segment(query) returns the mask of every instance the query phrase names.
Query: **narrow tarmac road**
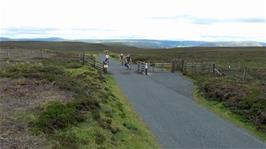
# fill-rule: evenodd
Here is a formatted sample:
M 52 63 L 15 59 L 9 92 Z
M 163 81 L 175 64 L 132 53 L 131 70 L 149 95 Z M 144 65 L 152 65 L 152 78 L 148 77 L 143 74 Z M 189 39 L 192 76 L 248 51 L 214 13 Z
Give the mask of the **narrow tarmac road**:
M 157 138 L 162 148 L 171 149 L 177 149 L 182 148 L 187 149 L 198 148 L 196 149 L 217 148 L 233 148 L 237 149 L 241 148 L 254 149 L 265 149 L 266 145 L 255 137 L 249 134 L 244 130 L 235 126 L 219 117 L 210 111 L 198 105 L 192 100 L 193 86 L 192 82 L 177 74 L 169 73 L 158 73 L 147 76 L 138 74 L 132 70 L 130 71 L 121 66 L 118 61 L 112 60 L 108 70 L 114 77 L 136 111 L 151 130 Z

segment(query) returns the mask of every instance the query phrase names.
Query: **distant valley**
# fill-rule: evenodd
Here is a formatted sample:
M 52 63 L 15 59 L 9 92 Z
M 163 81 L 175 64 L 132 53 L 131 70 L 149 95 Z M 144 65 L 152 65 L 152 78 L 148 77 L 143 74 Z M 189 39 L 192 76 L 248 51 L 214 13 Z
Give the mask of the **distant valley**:
M 61 38 L 54 37 L 48 38 L 28 38 L 14 39 L 2 37 L 1 39 L 0 37 L 0 41 L 41 41 L 48 42 L 69 41 L 81 42 L 92 43 L 96 43 L 106 45 L 119 46 L 124 45 L 133 47 L 150 49 L 163 48 L 187 47 L 266 47 L 266 43 L 262 42 L 244 41 L 240 41 L 234 42 L 236 41 L 228 42 L 219 42 L 199 41 L 184 41 L 164 40 L 159 40 L 139 39 L 83 39 L 69 40 Z

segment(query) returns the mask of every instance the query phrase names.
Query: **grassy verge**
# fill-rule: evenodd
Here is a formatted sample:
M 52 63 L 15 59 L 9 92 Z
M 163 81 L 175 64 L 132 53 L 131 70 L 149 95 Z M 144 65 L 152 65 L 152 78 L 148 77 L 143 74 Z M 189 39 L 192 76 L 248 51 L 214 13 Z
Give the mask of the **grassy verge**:
M 115 94 L 119 101 L 124 107 L 124 112 L 127 113 L 127 117 L 124 119 L 117 117 L 116 121 L 119 122 L 124 121 L 123 125 L 129 130 L 134 131 L 138 129 L 139 133 L 132 133 L 128 130 L 125 135 L 126 135 L 125 139 L 129 139 L 131 141 L 127 143 L 126 143 L 124 147 L 127 147 L 136 149 L 141 148 L 150 149 L 154 149 L 159 148 L 159 146 L 155 138 L 148 128 L 146 126 L 140 119 L 133 109 L 132 105 L 129 104 L 127 97 L 123 94 L 121 90 L 111 76 L 107 76 L 107 82 L 108 86 L 114 94 Z
M 247 130 L 252 134 L 256 136 L 262 140 L 262 141 L 266 142 L 266 134 L 262 132 L 257 130 L 256 126 L 250 122 L 249 123 L 246 119 L 239 115 L 232 112 L 226 107 L 225 107 L 223 103 L 218 101 L 208 100 L 201 94 L 201 91 L 200 91 L 198 86 L 195 86 L 194 94 L 194 98 L 196 101 L 196 102 L 214 112 L 224 119 L 229 121 L 233 123 L 239 127 L 243 128 Z
M 154 138 L 149 132 L 147 128 L 140 121 L 134 112 L 126 101 L 126 99 L 119 90 L 114 81 L 108 76 L 102 78 L 99 72 L 94 68 L 87 66 L 82 66 L 79 62 L 63 58 L 58 58 L 45 59 L 38 63 L 21 63 L 13 64 L 0 70 L 0 77 L 4 78 L 17 79 L 21 78 L 38 80 L 44 84 L 51 84 L 60 90 L 70 92 L 72 96 L 65 102 L 56 99 L 45 101 L 35 108 L 19 114 L 21 118 L 28 123 L 29 129 L 36 137 L 41 136 L 45 136 L 49 142 L 49 148 L 83 148 L 104 149 L 108 148 L 122 149 L 127 148 L 132 149 L 145 148 L 159 148 Z

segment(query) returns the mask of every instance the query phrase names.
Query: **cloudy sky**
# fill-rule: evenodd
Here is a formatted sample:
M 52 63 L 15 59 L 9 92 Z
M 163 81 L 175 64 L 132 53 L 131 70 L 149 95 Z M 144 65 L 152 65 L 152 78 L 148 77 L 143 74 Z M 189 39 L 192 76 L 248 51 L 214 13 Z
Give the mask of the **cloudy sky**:
M 0 37 L 22 38 L 47 37 L 59 37 L 69 39 L 140 39 L 157 39 L 180 40 L 228 41 L 261 41 L 266 42 L 266 0 L 0 0 Z

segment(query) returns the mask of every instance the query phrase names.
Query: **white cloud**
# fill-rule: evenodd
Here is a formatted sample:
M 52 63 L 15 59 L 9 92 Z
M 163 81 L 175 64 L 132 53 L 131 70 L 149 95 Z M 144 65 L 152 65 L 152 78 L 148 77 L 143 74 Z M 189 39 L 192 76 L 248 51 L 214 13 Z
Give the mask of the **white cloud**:
M 39 0 L 0 0 L 0 36 L 21 37 L 41 37 L 56 36 L 66 38 L 141 38 L 164 39 L 208 40 L 249 40 L 266 41 L 266 23 L 260 20 L 266 19 L 266 0 L 173 0 L 82 0 L 47 0 L 43 1 Z M 45 28 L 54 28 L 58 30 L 43 31 L 43 34 L 31 34 L 26 32 L 25 28 L 36 28 L 40 29 Z M 19 28 L 24 31 L 11 34 L 9 30 L 13 28 Z

